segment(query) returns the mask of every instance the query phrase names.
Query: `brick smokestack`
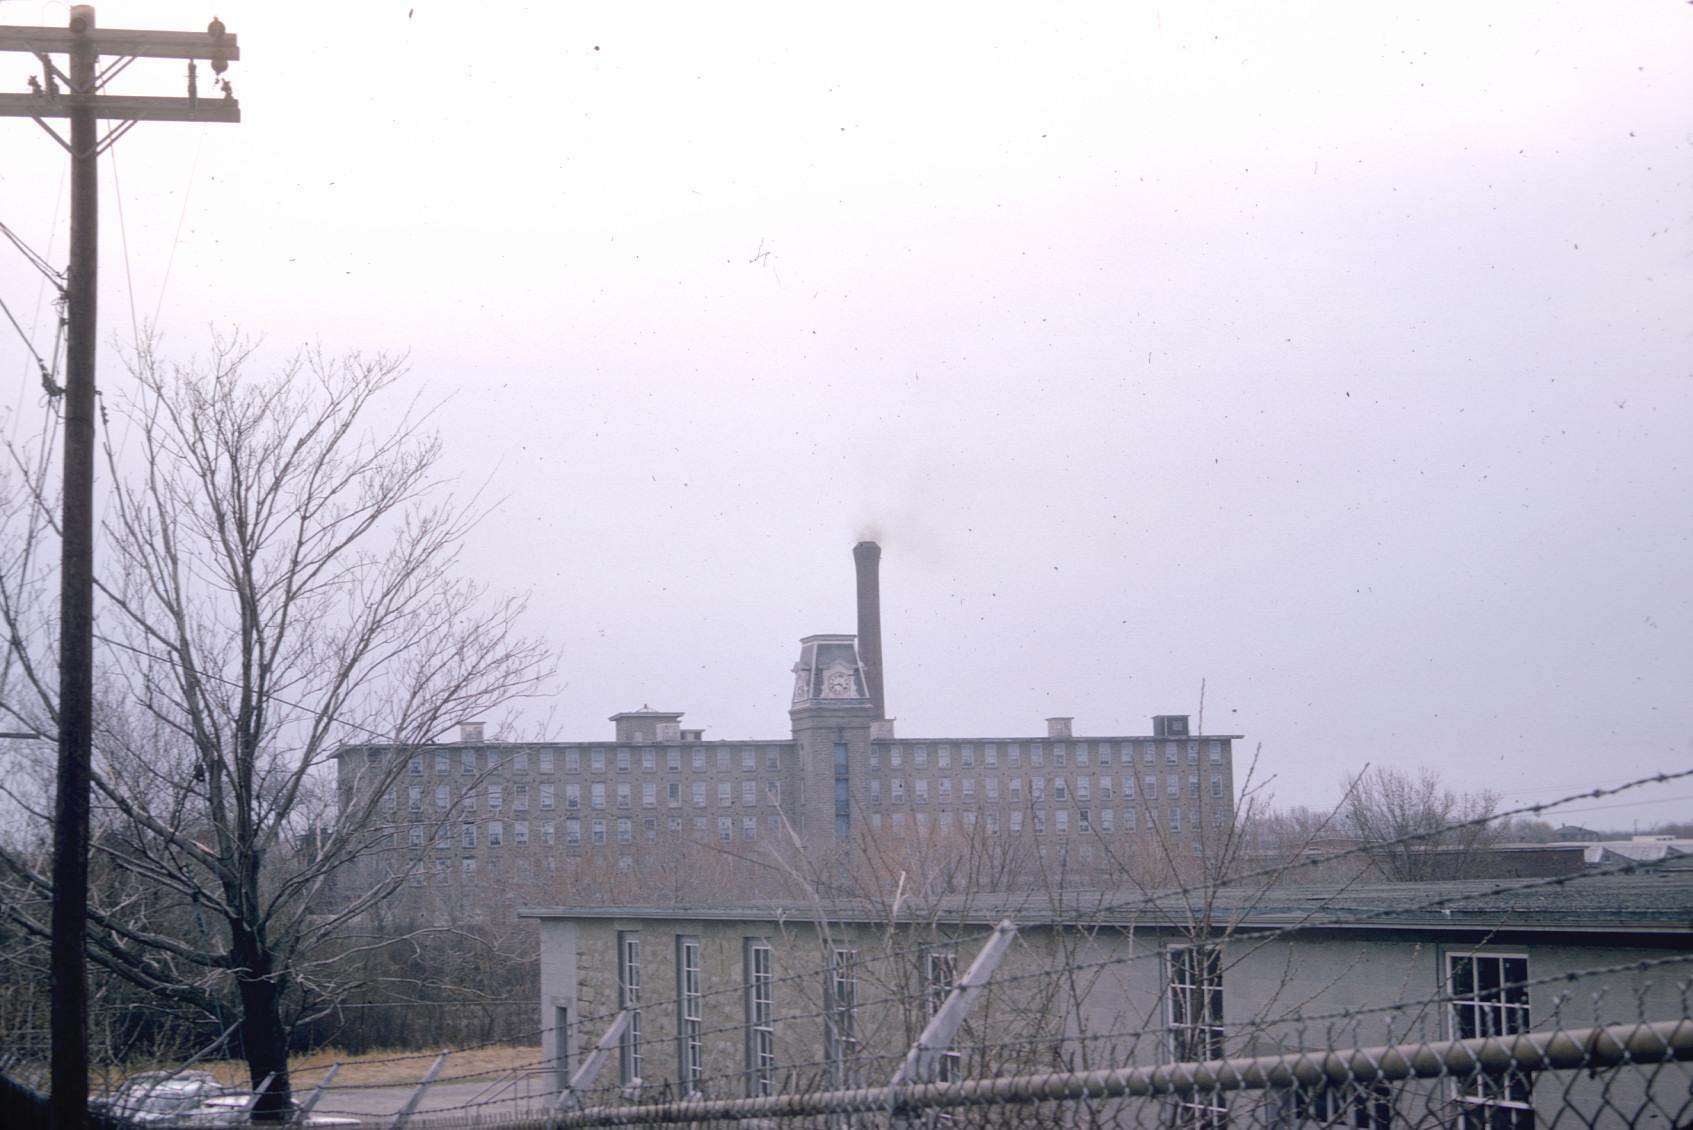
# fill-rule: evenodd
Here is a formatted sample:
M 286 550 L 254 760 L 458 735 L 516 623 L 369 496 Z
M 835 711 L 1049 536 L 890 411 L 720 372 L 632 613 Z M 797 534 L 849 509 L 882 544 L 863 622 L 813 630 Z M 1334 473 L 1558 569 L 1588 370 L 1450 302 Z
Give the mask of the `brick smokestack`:
M 874 707 L 876 719 L 886 718 L 883 680 L 879 591 L 879 575 L 880 545 L 871 541 L 861 541 L 854 546 L 857 583 L 857 641 L 860 659 L 864 669 L 868 693 Z

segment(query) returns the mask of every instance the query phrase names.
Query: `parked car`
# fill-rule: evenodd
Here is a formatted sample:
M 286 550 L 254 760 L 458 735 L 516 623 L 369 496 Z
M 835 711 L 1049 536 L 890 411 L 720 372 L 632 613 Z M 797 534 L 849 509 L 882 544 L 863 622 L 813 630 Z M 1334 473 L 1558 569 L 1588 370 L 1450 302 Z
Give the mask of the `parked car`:
M 124 1079 L 114 1090 L 90 1102 L 91 1108 L 139 1124 L 174 1120 L 212 1098 L 223 1094 L 226 1090 L 209 1071 L 190 1070 L 177 1072 L 158 1071 L 141 1073 Z

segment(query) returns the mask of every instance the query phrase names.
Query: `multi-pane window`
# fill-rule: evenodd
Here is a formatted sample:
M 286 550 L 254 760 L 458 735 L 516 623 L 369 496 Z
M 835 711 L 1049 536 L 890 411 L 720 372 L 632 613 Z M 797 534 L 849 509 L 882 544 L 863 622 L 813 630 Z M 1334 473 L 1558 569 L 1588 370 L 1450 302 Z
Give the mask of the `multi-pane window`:
M 567 772 L 580 772 L 580 750 L 573 748 L 564 751 L 564 770 Z
M 718 803 L 720 807 L 728 807 L 733 805 L 733 798 L 732 783 L 726 782 L 719 782 L 717 790 L 718 796 Z
M 565 806 L 567 810 L 579 810 L 581 794 L 580 785 L 575 783 L 567 783 L 565 787 Z
M 596 817 L 591 820 L 590 833 L 592 843 L 596 845 L 602 845 L 606 843 L 606 823 L 604 817 Z
M 848 948 L 833 948 L 826 987 L 826 997 L 828 1054 L 833 1074 L 832 1082 L 838 1087 L 844 1088 L 854 1084 L 853 1064 L 858 1050 L 856 1015 L 858 993 L 857 988 L 856 951 Z
M 434 771 L 438 774 L 446 774 L 450 772 L 450 755 L 446 750 L 436 751 L 434 758 Z
M 692 784 L 692 802 L 695 807 L 703 807 L 706 803 L 706 786 L 704 781 L 694 781 Z
M 756 753 L 755 747 L 742 747 L 741 754 L 741 766 L 743 771 L 753 771 L 757 768 Z
M 644 781 L 642 784 L 642 807 L 647 808 L 651 808 L 656 807 L 656 782 L 652 781 Z
M 679 1085 L 684 1098 L 703 1094 L 703 1001 L 701 943 L 698 937 L 679 936 L 677 940 Z
M 1448 953 L 1446 960 L 1451 1002 L 1451 1031 L 1456 1039 L 1510 1036 L 1531 1030 L 1526 955 L 1479 953 Z M 1503 1075 L 1478 1074 L 1458 1085 L 1457 1098 L 1464 1107 L 1464 1130 L 1532 1130 L 1535 1124 L 1532 1102 L 1532 1075 L 1514 1068 Z
M 962 799 L 966 802 L 974 801 L 976 793 L 976 780 L 974 776 L 966 776 L 961 778 L 960 782 Z
M 746 942 L 745 957 L 747 1056 L 747 1092 L 749 1096 L 766 1096 L 774 1093 L 776 1074 L 774 1018 L 774 979 L 772 950 L 765 939 L 749 938 Z
M 1180 1064 L 1220 1059 L 1224 1052 L 1222 957 L 1219 947 L 1201 945 L 1170 948 L 1167 952 L 1168 981 L 1167 1020 L 1171 1060 Z M 1200 1130 L 1219 1130 L 1226 1125 L 1227 1109 L 1225 1095 L 1216 1091 L 1195 1091 L 1182 1098 L 1176 1105 L 1178 1124 Z
M 487 788 L 487 807 L 489 811 L 496 811 L 502 807 L 503 801 L 502 786 L 498 783 L 488 783 Z
M 705 750 L 701 747 L 696 746 L 690 748 L 690 753 L 691 767 L 693 771 L 698 772 L 705 770 Z
M 985 795 L 985 799 L 990 802 L 997 802 L 999 799 L 999 778 L 988 778 L 984 783 Z
M 666 753 L 666 767 L 669 772 L 679 772 L 681 769 L 681 750 L 677 747 L 670 747 Z
M 538 754 L 538 771 L 543 774 L 555 772 L 555 756 L 553 750 L 540 750 Z
M 638 932 L 620 931 L 618 935 L 619 969 L 619 1006 L 628 1014 L 629 1020 L 620 1042 L 621 1081 L 626 1085 L 639 1084 L 642 1073 L 641 1021 L 640 1012 L 641 963 L 641 942 Z
M 669 807 L 679 807 L 681 804 L 681 783 L 676 781 L 667 782 L 667 802 Z
M 718 821 L 718 837 L 721 842 L 727 843 L 733 841 L 733 818 L 728 816 L 719 816 Z
M 437 785 L 434 791 L 434 806 L 439 810 L 444 810 L 449 807 L 450 802 L 448 786 L 444 785 Z
M 652 748 L 648 747 L 641 750 L 642 768 L 644 772 L 654 772 L 656 769 L 656 751 Z
M 731 752 L 728 747 L 720 747 L 716 752 L 716 763 L 717 771 L 724 774 L 730 770 L 730 762 Z
M 474 849 L 477 843 L 477 830 L 475 822 L 464 822 L 461 827 L 461 840 L 463 848 Z
M 529 768 L 529 754 L 527 750 L 514 751 L 512 769 L 517 772 L 528 772 Z
M 631 756 L 630 751 L 626 748 L 620 748 L 615 751 L 615 761 L 617 772 L 629 772 L 631 764 Z
M 513 784 L 513 810 L 518 811 L 527 811 L 529 807 L 529 786 L 525 781 Z
M 743 806 L 754 808 L 757 804 L 757 783 L 752 780 L 743 780 L 741 784 L 741 802 Z
M 463 750 L 460 755 L 461 767 L 461 775 L 474 775 L 476 771 L 476 752 L 472 750 Z
M 616 786 L 616 797 L 617 807 L 621 809 L 631 808 L 632 795 L 630 782 L 618 782 Z
M 778 771 L 780 768 L 780 747 L 776 746 L 771 746 L 766 748 L 765 766 L 768 771 Z
M 617 819 L 617 841 L 621 844 L 627 844 L 633 842 L 633 825 L 632 818 L 620 815 Z
M 999 763 L 999 751 L 997 745 L 991 744 L 986 744 L 983 749 L 983 758 L 984 766 L 988 768 L 997 768 Z
M 1221 799 L 1223 795 L 1223 782 L 1220 776 L 1213 775 L 1210 779 L 1210 791 L 1212 799 Z
M 487 830 L 487 843 L 489 847 L 498 847 L 503 845 L 503 823 L 499 821 L 490 821 Z
M 595 748 L 590 751 L 590 768 L 592 772 L 599 773 L 604 773 L 606 766 L 605 750 L 602 748 Z
M 565 823 L 566 841 L 567 846 L 578 846 L 581 842 L 581 822 L 579 817 L 566 817 Z
M 938 1013 L 951 995 L 957 979 L 957 954 L 951 947 L 932 947 L 924 951 L 924 979 L 926 1011 L 931 1018 Z M 946 1082 L 960 1077 L 960 1054 L 949 1044 L 938 1060 L 933 1081 Z
M 606 788 L 604 782 L 593 782 L 590 786 L 590 806 L 595 809 L 603 809 L 606 805 Z

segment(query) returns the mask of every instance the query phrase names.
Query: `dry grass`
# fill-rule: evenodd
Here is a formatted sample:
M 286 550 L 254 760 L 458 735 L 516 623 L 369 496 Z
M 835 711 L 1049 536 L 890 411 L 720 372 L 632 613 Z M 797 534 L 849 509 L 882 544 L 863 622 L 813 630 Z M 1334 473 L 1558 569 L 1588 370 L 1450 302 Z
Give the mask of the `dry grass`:
M 314 1088 L 336 1061 L 342 1064 L 333 1085 L 400 1085 L 417 1083 L 432 1064 L 438 1052 L 378 1051 L 352 1056 L 330 1049 L 290 1060 L 291 1083 L 296 1091 Z M 543 1055 L 537 1045 L 501 1045 L 453 1053 L 443 1068 L 442 1077 L 488 1073 L 483 1077 L 491 1081 L 500 1073 L 537 1066 Z M 210 1071 L 221 1083 L 242 1089 L 251 1085 L 245 1063 L 236 1059 L 195 1063 L 194 1069 Z M 173 1065 L 133 1065 L 130 1073 Z M 106 1081 L 96 1080 L 97 1087 Z

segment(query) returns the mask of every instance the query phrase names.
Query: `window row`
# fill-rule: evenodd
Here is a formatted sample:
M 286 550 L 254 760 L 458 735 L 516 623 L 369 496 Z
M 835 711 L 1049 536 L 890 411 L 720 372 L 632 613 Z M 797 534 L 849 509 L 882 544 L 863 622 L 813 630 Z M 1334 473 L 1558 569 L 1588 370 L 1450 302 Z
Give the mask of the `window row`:
M 409 756 L 409 773 L 422 776 L 430 763 L 438 776 L 455 772 L 468 777 L 482 771 L 529 772 L 533 763 L 536 771 L 545 774 L 560 768 L 566 773 L 579 772 L 586 766 L 590 772 L 606 772 L 609 764 L 618 772 L 658 772 L 661 751 L 653 747 L 596 748 L 534 751 L 522 750 L 479 749 L 437 750 L 431 755 L 418 753 Z M 718 772 L 729 772 L 737 763 L 742 771 L 780 771 L 783 746 L 665 747 L 662 751 L 665 771 L 681 772 L 685 764 L 695 771 L 705 771 L 711 763 Z M 370 751 L 369 761 L 374 764 L 380 760 L 379 751 Z
M 1128 774 L 1119 779 L 1109 776 L 1068 778 L 1039 776 L 1026 779 L 1028 798 L 1037 802 L 1045 800 L 1049 784 L 1054 800 L 1091 800 L 1096 792 L 1100 800 L 1113 800 L 1120 785 L 1122 800 L 1134 800 L 1138 795 L 1150 801 L 1161 795 L 1168 799 L 1197 799 L 1206 794 L 1213 799 L 1223 799 L 1227 790 L 1222 774 L 1201 775 L 1194 771 L 1183 780 L 1179 775 L 1165 775 L 1162 780 L 1151 774 L 1140 780 Z M 1019 776 L 1005 779 L 964 777 L 957 780 L 957 797 L 965 803 L 973 802 L 979 797 L 989 803 L 1000 801 L 1003 786 L 1005 798 L 1019 803 L 1025 795 L 1025 779 Z M 953 777 L 934 778 L 933 799 L 939 804 L 948 804 L 955 798 Z M 917 804 L 928 804 L 931 798 L 930 778 L 915 778 L 910 781 L 910 799 Z M 907 780 L 898 777 L 887 780 L 887 796 L 892 803 L 901 804 L 907 800 Z M 865 800 L 872 806 L 883 803 L 883 778 L 870 778 Z
M 749 781 L 716 783 L 716 804 L 720 807 L 741 807 L 778 806 L 781 801 L 780 783 Z M 637 807 L 633 782 L 593 782 L 587 789 L 587 807 L 594 809 Z M 540 782 L 532 792 L 538 810 L 552 811 L 561 804 L 566 811 L 583 808 L 583 786 L 569 782 L 560 789 L 551 782 Z M 435 810 L 477 811 L 479 792 L 473 786 L 455 794 L 447 784 L 435 785 L 432 799 Z M 507 784 L 492 782 L 485 784 L 479 798 L 488 812 L 500 811 L 507 805 Z M 512 811 L 530 811 L 532 794 L 530 783 L 520 782 L 508 786 Z M 659 782 L 644 781 L 640 783 L 639 808 L 659 808 Z M 666 807 L 682 807 L 684 802 L 683 782 L 667 782 L 663 799 Z M 409 811 L 422 811 L 425 786 L 411 785 L 405 790 Z M 707 782 L 695 781 L 688 794 L 695 808 L 708 805 Z M 384 807 L 391 812 L 398 808 L 398 791 L 385 796 Z
M 1002 829 L 1014 835 L 1029 830 L 1038 836 L 1051 831 L 1059 835 L 1082 834 L 1149 831 L 1162 827 L 1171 832 L 1196 831 L 1204 827 L 1200 812 L 1178 808 L 1160 809 L 1061 809 L 1051 811 L 1012 809 L 1002 814 L 996 810 L 953 812 L 941 811 L 934 814 L 932 824 L 940 833 L 950 832 L 956 825 L 970 832 L 981 826 L 989 835 L 999 835 Z M 931 826 L 931 813 L 894 811 L 885 818 L 882 812 L 871 812 L 867 818 L 872 831 L 888 827 L 896 830 L 914 826 L 920 832 L 927 832 Z M 1209 814 L 1209 826 L 1219 829 L 1228 821 L 1228 812 L 1219 808 Z
M 1217 767 L 1224 763 L 1225 745 L 1222 739 L 1191 739 L 1183 741 L 1152 740 L 961 743 L 956 746 L 958 764 L 963 768 L 998 768 L 1002 754 L 1006 766 L 1021 767 L 1026 756 L 1031 767 L 1045 767 L 1049 756 L 1054 767 L 1073 765 L 1082 769 L 1094 764 L 1108 768 L 1115 763 L 1130 768 L 1138 755 L 1143 764 L 1180 764 L 1184 758 L 1189 765 L 1200 764 L 1202 744 L 1207 762 Z M 888 768 L 902 768 L 907 762 L 916 769 L 928 768 L 931 761 L 929 744 L 875 744 L 870 750 L 870 767 L 879 770 L 885 757 Z M 938 770 L 952 768 L 955 746 L 947 742 L 934 745 L 933 762 Z

